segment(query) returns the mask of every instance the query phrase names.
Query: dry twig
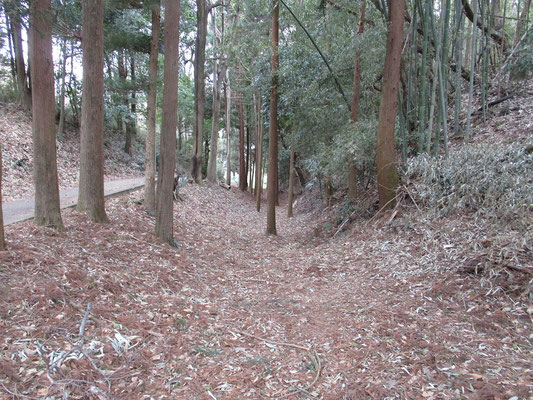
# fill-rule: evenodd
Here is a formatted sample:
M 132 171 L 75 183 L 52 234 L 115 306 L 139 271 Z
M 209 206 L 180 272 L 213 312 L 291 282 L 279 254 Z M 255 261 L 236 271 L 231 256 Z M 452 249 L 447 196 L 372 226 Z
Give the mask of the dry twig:
M 84 316 L 80 324 L 79 335 L 81 337 L 85 336 L 84 335 L 85 329 L 86 324 L 92 308 L 91 302 L 88 302 L 86 311 L 85 312 Z
M 274 341 L 264 338 L 245 332 L 237 330 L 229 330 L 230 333 L 235 334 L 233 335 L 239 334 L 252 338 L 269 343 L 276 345 L 285 346 L 303 350 L 306 351 L 311 351 L 312 348 L 310 348 L 302 346 L 296 344 L 281 342 Z

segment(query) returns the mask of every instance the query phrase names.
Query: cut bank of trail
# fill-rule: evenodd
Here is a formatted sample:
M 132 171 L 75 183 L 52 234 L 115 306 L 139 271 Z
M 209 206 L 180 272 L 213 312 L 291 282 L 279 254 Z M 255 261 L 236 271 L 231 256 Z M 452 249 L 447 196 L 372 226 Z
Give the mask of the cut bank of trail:
M 110 224 L 94 225 L 72 209 L 64 213 L 66 233 L 22 223 L 7 228 L 10 251 L 0 254 L 0 331 L 1 397 L 8 398 L 18 395 L 83 398 L 263 399 L 268 398 L 376 399 L 393 398 L 526 398 L 533 394 L 531 360 L 532 329 L 527 300 L 509 286 L 498 286 L 497 281 L 459 274 L 458 268 L 469 262 L 468 245 L 477 238 L 476 222 L 467 216 L 436 222 L 420 219 L 399 230 L 377 222 L 354 227 L 353 233 L 323 240 L 313 236 L 314 214 L 301 214 L 289 220 L 283 208 L 278 208 L 278 236 L 264 236 L 265 214 L 255 212 L 253 200 L 246 195 L 209 186 L 203 188 L 189 185 L 179 192 L 183 200 L 175 203 L 175 236 L 179 243 L 177 250 L 155 242 L 152 219 L 137 201 L 138 192 L 108 201 Z M 80 323 L 87 321 L 80 338 Z

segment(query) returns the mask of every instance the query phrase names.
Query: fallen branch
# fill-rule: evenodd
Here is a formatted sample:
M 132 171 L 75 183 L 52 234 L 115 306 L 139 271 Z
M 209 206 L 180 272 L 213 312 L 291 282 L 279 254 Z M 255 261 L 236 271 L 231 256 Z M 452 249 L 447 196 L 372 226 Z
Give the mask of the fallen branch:
M 348 218 L 345 219 L 345 220 L 339 227 L 333 236 L 333 239 L 339 233 L 346 224 L 353 216 L 358 210 L 357 209 L 353 211 Z
M 264 338 L 245 332 L 237 330 L 229 330 L 230 333 L 235 334 L 233 335 L 239 334 L 252 338 L 269 343 L 276 345 L 285 346 L 303 350 L 306 351 L 310 351 L 313 349 L 312 348 L 301 346 L 296 344 L 281 342 L 274 341 Z
M 487 104 L 487 108 L 489 108 L 501 103 L 514 97 L 514 95 L 509 95 L 504 97 L 503 97 L 490 102 Z M 476 113 L 478 113 L 482 112 L 483 108 L 484 107 L 480 107 L 477 111 Z
M 317 382 L 320 376 L 322 368 L 321 362 L 315 350 L 313 355 L 314 357 L 313 361 L 314 361 L 317 372 L 313 381 L 308 385 L 304 388 L 296 388 L 292 391 L 282 396 L 278 397 L 279 399 L 286 398 L 295 394 L 302 392 L 307 393 L 305 394 L 310 394 L 309 391 Z
M 419 212 L 421 212 L 421 210 L 414 198 L 409 191 L 406 185 L 403 185 L 402 187 L 405 191 L 413 203 L 416 207 Z
M 384 206 L 380 208 L 376 214 L 371 218 L 369 219 L 365 225 L 365 227 L 369 225 L 372 221 L 381 215 L 382 211 L 386 209 L 389 204 L 394 201 L 398 202 L 397 203 L 395 207 L 395 209 L 399 207 L 400 203 L 400 199 L 398 199 L 398 196 L 395 196 L 395 197 L 389 200 Z
M 92 308 L 91 302 L 88 302 L 86 311 L 85 312 L 84 316 L 81 322 L 79 332 L 79 336 L 82 337 L 84 336 L 85 328 L 86 324 Z
M 156 247 L 161 249 L 165 249 L 165 248 L 159 245 L 151 243 L 148 242 L 137 238 L 133 235 L 127 232 L 125 234 L 131 238 L 141 243 L 146 244 L 150 246 Z
M 0 384 L 7 393 L 13 396 L 13 398 L 20 397 L 20 398 L 39 399 L 38 397 L 33 397 L 21 394 L 16 391 L 16 388 L 14 393 L 6 387 L 1 381 Z

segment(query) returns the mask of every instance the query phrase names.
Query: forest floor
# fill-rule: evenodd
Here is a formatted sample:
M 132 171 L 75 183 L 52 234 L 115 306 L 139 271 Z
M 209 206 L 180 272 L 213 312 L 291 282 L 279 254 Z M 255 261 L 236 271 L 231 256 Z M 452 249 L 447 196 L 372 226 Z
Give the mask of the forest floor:
M 398 230 L 381 219 L 355 222 L 352 230 L 331 238 L 316 235 L 316 213 L 300 213 L 288 220 L 284 208 L 278 208 L 278 236 L 265 236 L 265 212 L 257 213 L 250 195 L 209 185 L 202 187 L 188 185 L 180 190 L 181 201 L 175 203 L 175 235 L 180 247 L 172 248 L 157 242 L 153 235 L 154 219 L 143 210 L 139 191 L 107 201 L 110 224 L 96 225 L 74 210 L 63 211 L 66 233 L 25 222 L 7 227 L 8 251 L 0 254 L 0 398 L 191 399 L 303 399 L 468 398 L 489 399 L 530 398 L 533 394 L 531 305 L 525 291 L 528 275 L 502 266 L 486 277 L 458 272 L 461 266 L 469 265 L 498 244 L 471 215 L 432 222 L 415 213 L 409 214 L 410 225 Z M 482 253 L 472 250 L 473 243 L 481 243 Z
M 265 236 L 266 211 L 256 212 L 251 195 L 215 186 L 187 185 L 180 189 L 180 201 L 175 202 L 175 236 L 180 246 L 172 248 L 154 239 L 154 218 L 143 210 L 141 190 L 105 201 L 110 224 L 96 225 L 72 209 L 62 211 L 65 233 L 23 222 L 6 227 L 8 250 L 0 253 L 0 399 L 252 399 L 525 399 L 533 397 L 533 255 L 530 226 L 525 232 L 485 220 L 472 212 L 458 212 L 443 218 L 431 218 L 426 211 L 407 203 L 388 215 L 355 218 L 347 228 L 335 235 L 335 206 L 324 209 L 317 193 L 308 193 L 298 199 L 295 218 L 287 219 L 285 207 L 278 207 L 278 236 Z M 32 196 L 31 165 L 31 131 L 28 118 L 2 104 L 0 115 L 0 135 L 3 146 L 5 200 Z M 489 124 L 480 127 L 472 140 L 477 143 L 530 143 L 533 118 L 530 86 L 522 98 L 503 103 Z M 120 153 L 120 141 L 110 138 L 106 150 L 106 179 L 138 175 L 141 162 Z M 77 183 L 77 138 L 68 134 L 58 145 L 60 185 L 69 188 Z

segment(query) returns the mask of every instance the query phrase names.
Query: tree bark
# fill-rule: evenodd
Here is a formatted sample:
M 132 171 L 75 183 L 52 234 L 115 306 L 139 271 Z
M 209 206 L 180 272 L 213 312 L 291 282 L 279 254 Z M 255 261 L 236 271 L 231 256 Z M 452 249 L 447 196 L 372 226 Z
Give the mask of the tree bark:
M 239 187 L 241 191 L 245 191 L 247 188 L 246 170 L 245 149 L 245 137 L 244 116 L 243 97 L 242 93 L 238 93 L 238 98 L 239 122 Z M 242 86 L 241 77 L 242 73 L 241 71 L 241 67 L 239 64 L 238 69 L 239 81 Z
M 152 16 L 152 34 L 150 46 L 149 73 L 149 85 L 147 99 L 147 133 L 145 145 L 145 207 L 147 211 L 151 213 L 155 211 L 156 206 L 155 199 L 155 141 L 156 125 L 157 93 L 158 62 L 159 50 L 160 22 L 160 1 L 158 0 L 151 6 Z
M 231 147 L 230 143 L 231 123 L 231 92 L 229 76 L 229 68 L 227 68 L 224 86 L 224 91 L 226 110 L 225 133 L 226 131 L 226 184 L 231 187 Z
M 67 48 L 67 40 L 63 38 L 61 49 L 62 62 L 61 67 L 61 77 L 60 100 L 60 116 L 58 130 L 58 137 L 62 138 L 64 134 L 65 118 L 65 97 L 66 75 Z
M 477 22 L 473 20 L 475 12 L 473 10 L 470 6 L 468 0 L 461 0 L 463 5 L 464 12 L 467 17 L 473 24 L 473 26 L 477 26 L 477 27 L 485 32 L 485 34 L 490 35 L 493 40 L 501 46 L 505 47 L 507 42 L 506 37 L 499 32 L 494 31 L 489 29 L 488 27 L 484 26 L 483 22 L 476 18 Z M 527 0 L 525 1 L 529 2 L 532 0 Z M 476 0 L 473 2 L 475 3 L 478 1 Z
M 383 78 L 382 98 L 380 108 L 377 137 L 377 149 L 376 154 L 378 192 L 380 209 L 394 208 L 396 191 L 398 184 L 398 175 L 396 167 L 396 153 L 394 137 L 394 133 L 398 102 L 398 88 L 400 77 L 403 34 L 403 24 L 405 8 L 405 0 L 390 1 L 390 21 L 387 40 L 386 54 Z
M 163 116 L 161 132 L 161 140 L 160 167 L 158 177 L 155 233 L 158 238 L 171 245 L 175 245 L 175 240 L 173 236 L 173 194 L 174 172 L 175 171 L 177 114 L 179 62 L 178 52 L 179 46 L 179 32 L 180 4 L 179 0 L 165 0 L 165 7 L 164 44 L 165 53 L 164 70 L 163 105 Z
M 77 209 L 88 214 L 92 222 L 104 223 L 109 221 L 105 211 L 104 188 L 103 126 L 104 122 L 104 80 L 103 76 L 104 56 L 103 19 L 103 0 L 82 0 L 82 40 L 83 62 L 83 83 L 81 129 L 79 194 Z
M 269 159 L 267 183 L 268 187 L 267 201 L 268 205 L 267 212 L 267 225 L 266 234 L 277 235 L 276 224 L 276 219 L 277 187 L 278 181 L 277 177 L 278 171 L 278 117 L 277 113 L 278 101 L 278 80 L 279 58 L 278 48 L 279 44 L 279 4 L 278 0 L 273 0 L 272 29 L 271 43 L 272 49 L 271 69 L 272 73 L 270 108 L 269 148 Z
M 478 12 L 477 1 L 474 3 L 472 31 L 472 41 L 470 59 L 470 72 L 469 91 L 467 111 L 467 118 L 465 131 L 464 136 L 465 140 L 469 141 L 471 130 L 471 116 L 473 96 L 474 80 L 476 59 L 477 47 L 477 28 Z
M 30 60 L 32 67 L 34 95 L 32 97 L 33 118 L 32 123 L 34 163 L 35 205 L 34 222 L 37 225 L 51 226 L 61 230 L 64 229 L 60 212 L 60 207 L 56 152 L 55 102 L 54 93 L 54 68 L 52 52 L 52 27 L 49 20 L 52 14 L 51 5 L 51 0 L 32 0 L 30 7 Z
M 17 84 L 19 92 L 19 100 L 22 107 L 27 111 L 31 111 L 32 104 L 31 91 L 28 82 L 25 66 L 22 42 L 22 28 L 21 19 L 18 10 L 6 8 L 9 14 L 9 18 L 11 23 L 11 27 L 15 57 Z
M 17 78 L 15 62 L 13 47 L 12 35 L 10 26 L 9 17 L 6 10 L 6 6 L 3 6 L 4 13 L 7 37 L 8 45 L 10 60 L 10 65 L 12 78 L 13 90 L 16 91 L 17 89 Z
M 4 251 L 6 249 L 4 231 L 3 215 L 2 204 L 2 147 L 0 143 L 0 251 Z
M 225 62 L 222 62 L 222 65 L 219 71 L 219 64 L 215 58 L 214 62 L 213 81 L 213 109 L 212 126 L 210 142 L 210 150 L 207 177 L 208 181 L 215 183 L 217 179 L 216 173 L 218 146 L 219 115 L 220 111 L 220 94 L 222 77 L 225 77 Z M 214 42 L 214 46 L 217 46 L 216 33 L 216 13 L 213 9 L 213 20 Z
M 196 183 L 201 183 L 202 179 L 202 167 L 204 119 L 205 109 L 205 53 L 207 30 L 207 23 L 206 0 L 197 0 L 197 34 L 195 48 L 194 75 L 194 83 L 195 99 L 193 155 L 191 160 L 192 168 L 192 176 Z
M 136 104 L 136 74 L 134 54 L 130 50 L 130 79 L 132 88 L 131 97 L 130 115 L 128 119 L 128 129 L 127 142 L 125 148 L 125 152 L 131 156 L 133 153 L 133 146 L 137 132 Z
M 246 132 L 246 148 L 245 167 L 246 165 L 245 172 L 246 181 L 245 190 L 246 190 L 250 189 L 252 185 L 250 180 L 248 178 L 251 169 L 250 166 L 250 158 L 251 160 L 250 153 L 251 146 L 250 135 L 250 131 L 248 123 L 248 117 L 246 114 L 245 121 L 246 119 L 246 124 L 245 128 Z
M 523 27 L 526 21 L 527 17 L 528 16 L 531 3 L 531 0 L 525 0 L 525 3 L 522 9 L 522 11 L 518 20 L 516 24 L 515 37 L 514 35 L 513 47 L 516 47 L 522 35 Z
M 290 160 L 289 181 L 288 204 L 288 218 L 293 217 L 293 212 L 294 192 L 294 185 L 295 173 L 294 169 L 295 157 L 295 152 L 294 147 L 291 147 Z
M 260 211 L 261 205 L 261 201 L 263 180 L 263 165 L 262 161 L 263 155 L 263 128 L 261 112 L 261 97 L 254 94 L 254 99 L 256 122 L 256 135 L 257 139 L 256 146 L 256 194 L 256 207 L 257 211 Z
M 353 162 L 349 164 L 348 177 L 348 191 L 347 195 L 349 200 L 354 201 L 355 201 L 356 196 L 357 180 L 357 168 L 356 164 Z
M 455 62 L 457 66 L 455 81 L 455 92 L 454 115 L 454 134 L 459 136 L 460 128 L 460 120 L 459 116 L 461 111 L 462 99 L 461 71 L 463 64 L 463 45 L 465 21 L 460 3 L 456 1 L 455 4 L 456 9 L 455 9 L 457 33 L 455 45 Z
M 119 115 L 119 124 L 121 124 L 125 140 L 124 145 L 124 152 L 131 155 L 132 129 L 130 107 L 130 103 L 127 89 L 126 91 L 128 71 L 126 65 L 126 51 L 123 49 L 118 52 L 118 68 L 119 79 L 121 84 L 123 112 Z

